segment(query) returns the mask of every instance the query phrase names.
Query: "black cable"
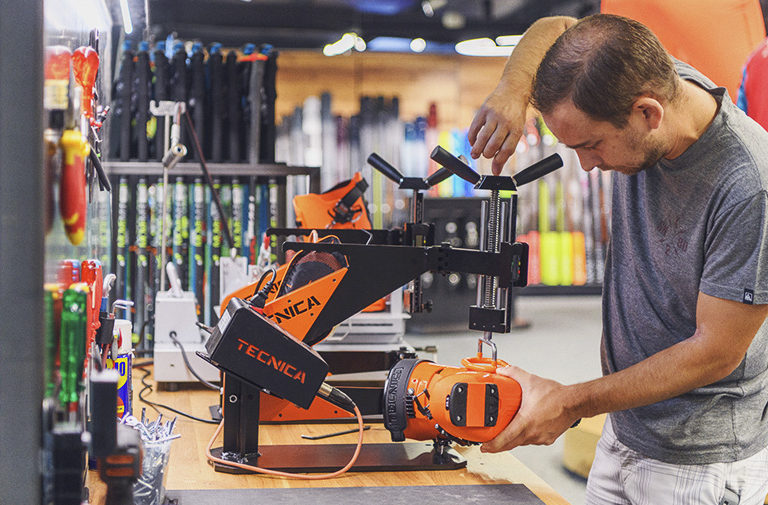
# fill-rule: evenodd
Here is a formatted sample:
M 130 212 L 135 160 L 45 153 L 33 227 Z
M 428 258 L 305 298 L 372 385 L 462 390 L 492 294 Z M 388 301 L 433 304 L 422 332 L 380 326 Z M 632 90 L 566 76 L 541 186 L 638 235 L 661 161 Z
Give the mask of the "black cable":
M 195 127 L 186 107 L 184 113 L 192 138 L 195 150 L 199 158 L 199 162 L 205 179 L 206 184 L 210 190 L 215 205 L 219 213 L 219 218 L 224 235 L 230 248 L 234 248 L 234 243 L 219 195 L 218 191 L 215 187 L 208 170 L 199 140 L 197 136 Z
M 220 391 L 220 387 L 217 386 L 207 381 L 200 376 L 192 367 L 187 357 L 186 352 L 180 341 L 178 341 L 176 331 L 170 331 L 169 336 L 175 345 L 179 347 L 181 351 L 183 360 L 188 371 L 197 378 L 199 382 L 200 382 L 207 387 L 216 391 Z
M 259 309 L 263 309 L 265 305 L 270 292 L 275 282 L 277 274 L 275 266 L 273 265 L 266 271 L 262 275 L 255 286 L 259 287 L 269 273 L 273 274 L 271 278 L 249 301 L 251 305 Z
M 153 316 L 146 319 L 143 323 L 139 332 L 139 341 L 134 345 L 138 346 L 143 342 L 146 347 L 149 343 L 146 339 L 146 330 L 147 326 L 155 321 Z M 146 349 L 138 350 L 139 349 L 134 350 L 134 355 L 142 357 L 151 356 L 153 353 L 153 349 Z
M 268 268 L 260 277 L 256 285 L 258 288 L 262 283 L 268 274 L 272 273 L 272 277 L 269 284 L 265 285 L 262 289 L 266 288 L 271 289 L 271 287 L 274 283 L 276 276 L 276 269 L 274 265 Z
M 134 368 L 140 368 L 144 373 L 141 380 L 143 387 L 138 395 L 140 401 L 149 405 L 159 414 L 161 413 L 158 407 L 168 410 L 184 417 L 197 421 L 209 424 L 219 424 L 219 422 L 211 420 L 203 419 L 181 411 L 167 405 L 151 401 L 144 398 L 143 394 L 146 390 L 153 391 L 153 385 L 146 382 L 146 378 L 152 373 L 146 368 L 150 363 L 143 363 L 139 365 L 134 365 Z

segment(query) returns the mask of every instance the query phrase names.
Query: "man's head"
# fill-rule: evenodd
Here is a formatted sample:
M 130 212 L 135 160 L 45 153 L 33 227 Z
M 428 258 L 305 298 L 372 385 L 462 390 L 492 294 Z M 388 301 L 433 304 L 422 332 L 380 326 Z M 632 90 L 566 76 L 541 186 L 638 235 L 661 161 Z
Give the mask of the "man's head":
M 633 174 L 653 164 L 664 155 L 664 139 L 650 133 L 648 125 L 657 127 L 663 116 L 663 106 L 673 102 L 680 93 L 680 82 L 671 58 L 650 30 L 638 22 L 615 15 L 599 14 L 583 19 L 562 34 L 548 51 L 539 67 L 534 81 L 532 103 L 542 114 L 549 127 L 561 141 L 577 149 L 583 166 L 588 169 L 593 166 Z M 609 146 L 611 153 L 592 157 L 589 152 L 596 152 L 596 142 L 604 148 Z

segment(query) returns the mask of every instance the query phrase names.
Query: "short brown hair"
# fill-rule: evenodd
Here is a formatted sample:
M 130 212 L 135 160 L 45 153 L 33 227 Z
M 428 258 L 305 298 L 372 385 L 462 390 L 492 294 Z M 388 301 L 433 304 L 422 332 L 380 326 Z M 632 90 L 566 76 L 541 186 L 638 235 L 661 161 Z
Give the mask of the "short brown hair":
M 594 119 L 610 122 L 619 129 L 626 125 L 631 107 L 637 97 L 646 94 L 670 101 L 675 99 L 679 91 L 678 77 L 673 61 L 656 36 L 646 27 L 637 21 L 611 14 L 598 14 L 582 19 L 562 34 L 550 48 L 538 68 L 533 84 L 532 103 L 541 113 L 549 113 L 564 100 L 570 98 L 574 105 Z

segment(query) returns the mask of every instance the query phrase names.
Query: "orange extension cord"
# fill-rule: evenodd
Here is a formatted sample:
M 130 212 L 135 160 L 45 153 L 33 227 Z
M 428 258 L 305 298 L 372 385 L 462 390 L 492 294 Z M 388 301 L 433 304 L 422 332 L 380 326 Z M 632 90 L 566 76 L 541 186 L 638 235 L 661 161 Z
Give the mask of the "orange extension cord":
M 215 440 L 221 432 L 223 425 L 223 419 L 215 431 L 206 448 L 206 455 L 208 460 L 216 463 L 259 473 L 281 477 L 311 480 L 319 480 L 337 477 L 348 471 L 353 466 L 357 459 L 361 450 L 364 431 L 363 417 L 356 405 L 354 409 L 357 417 L 359 428 L 357 445 L 354 453 L 350 461 L 343 468 L 331 473 L 311 475 L 283 472 L 225 460 L 212 455 L 211 449 Z

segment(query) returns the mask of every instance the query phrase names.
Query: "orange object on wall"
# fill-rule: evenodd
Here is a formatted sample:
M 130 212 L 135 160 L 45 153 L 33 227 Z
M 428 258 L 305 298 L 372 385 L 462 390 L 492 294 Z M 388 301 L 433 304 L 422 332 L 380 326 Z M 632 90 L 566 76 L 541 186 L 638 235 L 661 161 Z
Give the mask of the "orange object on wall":
M 601 12 L 615 14 L 634 19 L 649 27 L 657 36 L 669 53 L 699 70 L 718 85 L 726 87 L 731 98 L 735 102 L 742 75 L 743 65 L 750 54 L 766 35 L 764 22 L 759 0 L 601 0 Z

